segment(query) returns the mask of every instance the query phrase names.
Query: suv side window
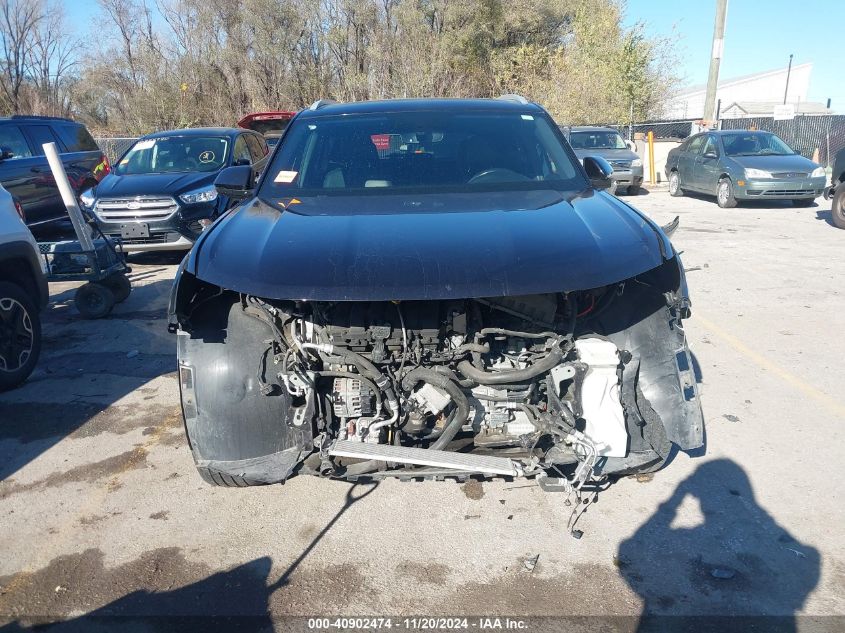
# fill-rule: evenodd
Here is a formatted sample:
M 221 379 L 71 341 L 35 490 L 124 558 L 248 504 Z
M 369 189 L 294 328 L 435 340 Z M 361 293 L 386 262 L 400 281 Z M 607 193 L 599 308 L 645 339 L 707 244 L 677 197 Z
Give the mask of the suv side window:
M 245 138 L 251 154 L 253 163 L 257 162 L 263 159 L 266 154 L 262 145 L 262 143 L 256 135 L 248 134 Z
M 50 127 L 46 125 L 24 125 L 23 128 L 33 143 L 36 155 L 44 155 L 42 145 L 51 142 L 56 143 L 59 152 L 65 151 L 61 143 L 53 133 Z
M 708 135 L 702 154 L 712 153 L 717 157 L 719 156 L 719 152 L 717 139 L 713 135 Z
M 687 152 L 694 154 L 698 154 L 705 140 L 705 136 L 701 135 L 693 138 L 690 142 L 686 149 Z
M 69 152 L 95 151 L 99 151 L 98 145 L 88 131 L 83 125 L 70 123 L 60 124 L 54 126 L 54 131 L 57 132 Z
M 0 147 L 3 151 L 7 151 L 12 154 L 8 159 L 26 158 L 33 156 L 26 139 L 21 131 L 17 126 L 7 125 L 2 125 L 0 128 Z
M 233 163 L 243 165 L 252 163 L 252 157 L 248 146 L 243 135 L 239 135 L 235 141 L 233 155 Z

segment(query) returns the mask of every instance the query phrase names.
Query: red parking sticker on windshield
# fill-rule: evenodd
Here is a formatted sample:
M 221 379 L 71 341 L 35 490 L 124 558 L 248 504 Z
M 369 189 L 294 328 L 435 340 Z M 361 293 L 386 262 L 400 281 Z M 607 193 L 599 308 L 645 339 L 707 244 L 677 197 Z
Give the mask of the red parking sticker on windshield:
M 199 156 L 199 161 L 203 163 L 209 163 L 214 161 L 215 157 L 215 152 L 208 150 L 202 152 Z

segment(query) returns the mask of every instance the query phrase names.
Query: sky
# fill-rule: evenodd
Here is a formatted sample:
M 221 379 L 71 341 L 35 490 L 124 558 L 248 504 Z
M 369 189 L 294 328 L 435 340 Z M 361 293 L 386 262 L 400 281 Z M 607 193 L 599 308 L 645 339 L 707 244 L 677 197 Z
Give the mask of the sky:
M 726 23 L 724 52 L 719 79 L 727 79 L 743 75 L 786 67 L 790 53 L 794 55 L 793 64 L 813 62 L 808 100 L 824 103 L 831 97 L 833 110 L 845 113 L 845 74 L 841 69 L 841 54 L 836 51 L 842 35 L 835 30 L 844 6 L 840 0 L 729 0 Z M 679 65 L 676 73 L 684 79 L 684 85 L 705 84 L 708 75 L 716 0 L 678 0 L 668 3 L 661 0 L 627 0 L 626 25 L 643 22 L 650 35 L 677 37 Z M 68 20 L 81 36 L 91 35 L 91 24 L 99 11 L 96 0 L 63 0 Z

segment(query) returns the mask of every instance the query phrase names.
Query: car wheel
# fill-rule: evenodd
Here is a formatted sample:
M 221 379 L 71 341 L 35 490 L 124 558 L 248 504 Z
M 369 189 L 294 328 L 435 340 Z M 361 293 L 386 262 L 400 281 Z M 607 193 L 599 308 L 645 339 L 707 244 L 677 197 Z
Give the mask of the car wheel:
M 244 477 L 228 475 L 203 467 L 196 467 L 201 478 L 207 483 L 215 486 L 224 487 L 247 487 L 261 485 L 265 485 L 260 482 L 255 482 Z
M 636 196 L 639 195 L 640 191 L 640 186 L 636 186 L 632 185 L 627 188 L 627 194 L 632 196 Z
M 733 188 L 731 180 L 727 178 L 723 178 L 718 182 L 717 197 L 717 203 L 720 208 L 733 208 L 737 206 L 737 201 L 733 192 Z
M 74 298 L 77 309 L 83 317 L 90 319 L 95 319 L 104 317 L 110 313 L 115 303 L 115 296 L 111 289 L 102 283 L 89 282 L 80 287 L 77 291 Z
M 841 229 L 845 229 L 845 186 L 839 186 L 832 200 L 831 215 L 834 226 Z
M 791 201 L 794 207 L 805 208 L 814 206 L 816 200 L 812 199 L 795 199 Z
M 32 372 L 37 362 L 41 347 L 41 324 L 37 309 L 31 298 L 17 285 L 6 282 L 0 282 L 0 391 L 10 389 L 25 381 Z
M 102 283 L 110 289 L 114 295 L 114 299 L 116 303 L 120 303 L 126 300 L 129 296 L 131 292 L 131 283 L 128 277 L 124 274 L 120 273 L 116 273 L 104 279 Z
M 669 192 L 671 196 L 676 197 L 680 197 L 684 195 L 684 192 L 681 187 L 679 172 L 675 171 L 671 171 L 669 178 Z

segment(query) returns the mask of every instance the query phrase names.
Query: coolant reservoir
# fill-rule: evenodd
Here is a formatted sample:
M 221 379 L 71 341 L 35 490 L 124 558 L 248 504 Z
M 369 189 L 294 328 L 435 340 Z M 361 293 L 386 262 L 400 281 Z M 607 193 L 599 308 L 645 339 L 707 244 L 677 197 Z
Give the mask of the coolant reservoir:
M 576 340 L 575 346 L 580 358 L 588 367 L 581 389 L 581 404 L 586 425 L 584 432 L 596 445 L 600 456 L 623 457 L 627 455 L 628 439 L 623 410 L 620 400 L 620 386 L 617 372 L 619 364 L 618 350 L 615 344 L 609 341 L 597 338 L 587 338 Z

